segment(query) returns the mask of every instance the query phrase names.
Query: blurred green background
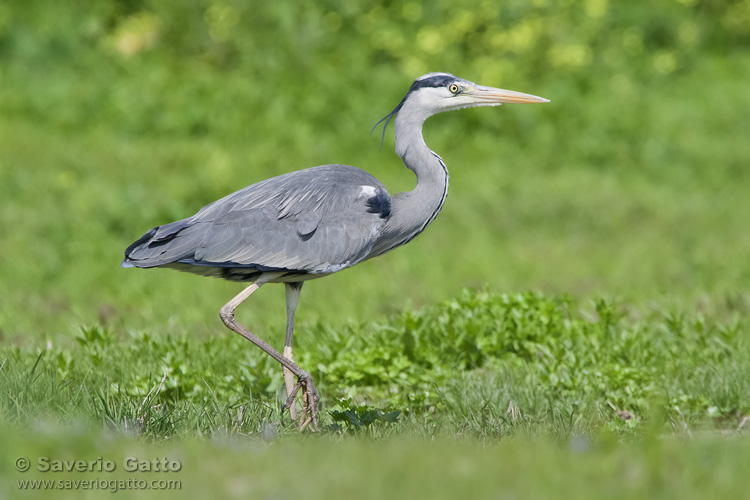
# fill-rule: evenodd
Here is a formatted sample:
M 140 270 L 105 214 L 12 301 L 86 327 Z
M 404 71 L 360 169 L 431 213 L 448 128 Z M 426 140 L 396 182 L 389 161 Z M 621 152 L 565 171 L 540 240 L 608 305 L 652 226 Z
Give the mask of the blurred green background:
M 382 148 L 372 125 L 394 108 L 415 78 L 429 71 L 447 71 L 475 82 L 547 97 L 550 104 L 469 110 L 435 116 L 424 126 L 426 143 L 444 158 L 452 175 L 448 201 L 431 228 L 403 249 L 305 286 L 297 316 L 300 357 L 322 381 L 329 410 L 346 391 L 376 405 L 391 398 L 409 417 L 401 427 L 382 424 L 371 436 L 499 440 L 507 436 L 550 432 L 553 442 L 604 431 L 594 454 L 579 462 L 540 443 L 489 449 L 478 466 L 473 442 L 433 453 L 423 442 L 410 442 L 428 470 L 441 470 L 440 455 L 455 455 L 455 470 L 472 470 L 471 483 L 493 474 L 487 463 L 519 461 L 506 470 L 511 492 L 550 491 L 583 484 L 600 456 L 613 480 L 581 495 L 678 493 L 681 498 L 742 488 L 742 475 L 728 473 L 748 455 L 745 440 L 730 448 L 716 443 L 673 444 L 611 449 L 600 443 L 612 437 L 687 431 L 700 424 L 712 431 L 741 430 L 747 419 L 750 214 L 750 0 L 586 1 L 283 2 L 114 0 L 13 0 L 0 3 L 0 357 L 4 441 L 12 442 L 0 464 L 7 469 L 13 454 L 52 454 L 71 448 L 75 459 L 145 445 L 131 440 L 133 432 L 154 440 L 179 436 L 210 437 L 211 445 L 178 442 L 195 482 L 241 497 L 247 489 L 226 490 L 241 475 L 220 436 L 265 436 L 278 419 L 279 369 L 223 328 L 217 312 L 242 286 L 171 271 L 120 269 L 124 248 L 153 226 L 190 216 L 207 203 L 267 177 L 326 163 L 347 163 L 370 171 L 393 192 L 412 189 L 415 181 L 393 152 L 392 127 Z M 238 452 L 271 474 L 252 491 L 282 491 L 284 456 L 296 456 L 324 478 L 333 471 L 316 457 L 341 453 L 339 463 L 353 468 L 341 497 L 349 497 L 371 470 L 370 456 L 386 462 L 396 439 L 382 447 L 357 441 L 345 450 L 337 440 L 287 440 L 279 452 L 244 448 Z M 268 286 L 239 309 L 238 319 L 278 346 L 284 329 L 283 286 Z M 688 492 L 670 487 L 707 468 L 720 470 Z M 199 466 L 204 455 L 237 477 L 217 476 Z M 536 483 L 531 463 L 538 462 L 560 482 Z M 406 340 L 429 343 L 417 364 Z M 630 453 L 646 472 L 630 477 Z M 626 421 L 616 413 L 626 405 L 637 417 Z M 487 288 L 491 293 L 460 293 L 466 287 Z M 328 484 L 311 482 L 322 494 Z M 397 461 L 391 471 L 409 470 Z M 107 433 L 127 436 L 124 444 Z
M 563 292 L 582 297 L 605 294 L 638 303 L 667 300 L 698 307 L 728 302 L 748 305 L 750 188 L 750 91 L 750 1 L 578 2 L 318 2 L 314 3 L 214 1 L 169 2 L 127 1 L 4 2 L 0 7 L 0 185 L 3 235 L 0 239 L 0 328 L 7 339 L 55 337 L 99 320 L 122 329 L 222 331 L 215 313 L 240 286 L 167 271 L 123 270 L 118 265 L 125 247 L 151 227 L 188 216 L 212 200 L 270 176 L 325 163 L 348 163 L 372 172 L 394 192 L 411 189 L 415 181 L 393 152 L 392 128 L 381 152 L 372 125 L 394 107 L 415 77 L 429 71 L 448 71 L 476 82 L 546 96 L 550 105 L 515 105 L 442 114 L 426 122 L 427 145 L 443 156 L 451 172 L 451 190 L 444 210 L 432 227 L 407 247 L 304 288 L 299 321 L 370 320 L 402 308 L 405 300 L 417 305 L 454 296 L 463 287 L 489 285 L 497 290 Z M 253 326 L 282 329 L 282 287 L 268 287 L 244 307 Z

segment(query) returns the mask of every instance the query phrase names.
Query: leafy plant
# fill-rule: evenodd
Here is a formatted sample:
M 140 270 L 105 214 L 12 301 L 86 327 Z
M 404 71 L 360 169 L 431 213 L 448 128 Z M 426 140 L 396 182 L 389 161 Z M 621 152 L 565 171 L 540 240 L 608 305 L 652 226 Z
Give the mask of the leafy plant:
M 342 431 L 353 433 L 371 426 L 377 423 L 387 423 L 394 424 L 399 422 L 399 417 L 402 412 L 398 410 L 386 411 L 361 403 L 357 405 L 353 404 L 352 398 L 349 398 L 338 402 L 337 407 L 344 409 L 339 410 L 329 410 L 328 412 L 334 422 L 330 427 L 331 430 Z

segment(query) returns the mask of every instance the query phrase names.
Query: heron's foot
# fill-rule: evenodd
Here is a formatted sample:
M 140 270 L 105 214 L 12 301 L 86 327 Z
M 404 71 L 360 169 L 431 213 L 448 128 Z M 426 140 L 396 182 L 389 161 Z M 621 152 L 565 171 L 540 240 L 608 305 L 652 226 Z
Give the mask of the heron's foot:
M 308 425 L 312 423 L 312 431 L 318 431 L 318 423 L 317 404 L 320 398 L 319 394 L 309 374 L 305 372 L 302 376 L 298 377 L 298 381 L 288 398 L 282 410 L 287 408 L 291 408 L 295 403 L 295 399 L 298 391 L 302 389 L 303 406 L 301 415 L 299 419 L 300 427 L 301 431 L 305 429 Z M 309 411 L 309 418 L 307 415 Z

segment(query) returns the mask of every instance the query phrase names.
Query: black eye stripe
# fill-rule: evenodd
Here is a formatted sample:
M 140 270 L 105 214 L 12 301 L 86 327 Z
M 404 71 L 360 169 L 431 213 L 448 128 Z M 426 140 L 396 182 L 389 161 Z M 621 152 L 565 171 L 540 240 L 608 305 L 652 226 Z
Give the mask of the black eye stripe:
M 413 83 L 409 91 L 415 91 L 421 88 L 430 87 L 446 87 L 450 84 L 458 80 L 455 76 L 447 74 L 443 75 L 437 75 L 418 80 Z

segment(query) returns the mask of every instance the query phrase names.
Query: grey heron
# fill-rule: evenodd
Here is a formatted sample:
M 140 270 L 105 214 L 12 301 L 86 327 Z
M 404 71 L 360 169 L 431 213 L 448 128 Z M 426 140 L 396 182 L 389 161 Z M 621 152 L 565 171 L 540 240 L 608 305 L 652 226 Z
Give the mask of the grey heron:
M 412 191 L 391 195 L 378 179 L 361 169 L 339 164 L 318 166 L 277 176 L 246 187 L 204 207 L 192 217 L 153 228 L 126 249 L 122 266 L 144 268 L 164 267 L 251 284 L 221 308 L 220 317 L 227 327 L 255 344 L 282 365 L 287 395 L 284 407 L 289 409 L 292 420 L 297 421 L 296 396 L 302 389 L 302 407 L 298 422 L 302 430 L 310 423 L 317 429 L 319 394 L 309 373 L 294 363 L 292 346 L 294 319 L 302 285 L 305 281 L 329 275 L 406 244 L 422 232 L 435 218 L 442 208 L 447 195 L 449 176 L 443 159 L 425 145 L 421 128 L 426 119 L 439 112 L 479 106 L 495 106 L 505 103 L 532 103 L 549 101 L 529 94 L 482 86 L 446 73 L 429 73 L 416 79 L 396 108 L 375 126 L 384 121 L 383 133 L 395 115 L 395 151 L 416 176 L 417 184 Z M 285 283 L 287 317 L 285 346 L 282 354 L 236 321 L 234 310 L 261 286 L 268 283 Z

